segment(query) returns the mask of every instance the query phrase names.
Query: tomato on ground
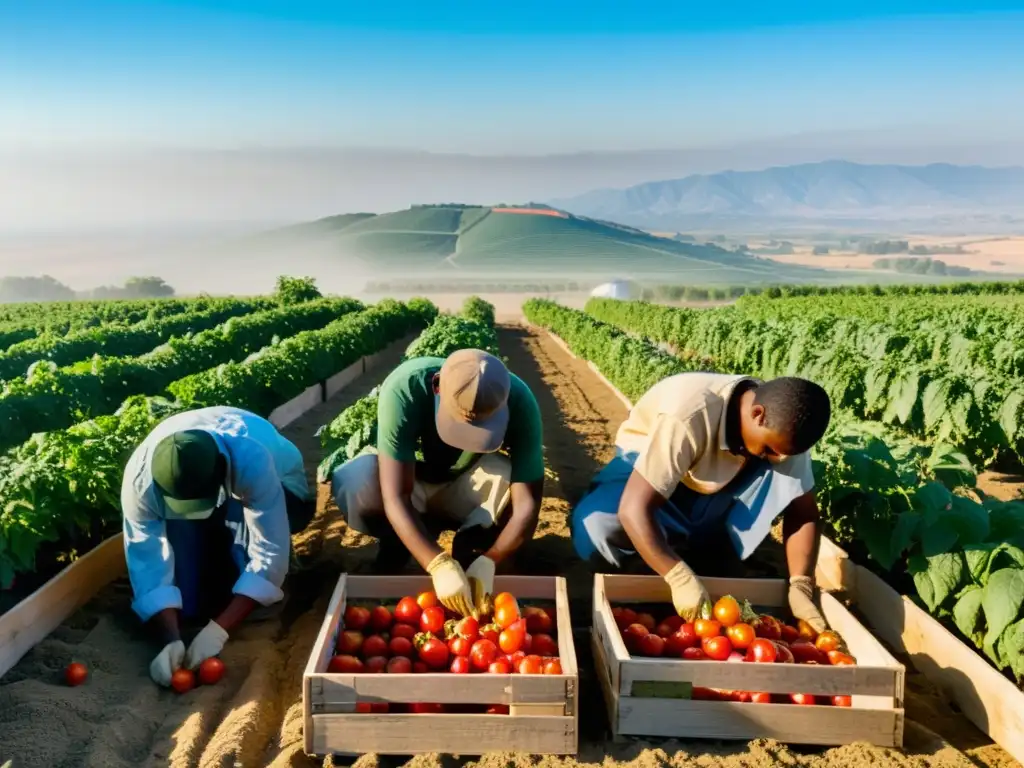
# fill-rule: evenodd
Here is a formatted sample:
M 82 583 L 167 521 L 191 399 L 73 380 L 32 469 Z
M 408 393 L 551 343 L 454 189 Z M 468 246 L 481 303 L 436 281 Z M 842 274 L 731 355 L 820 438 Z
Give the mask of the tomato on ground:
M 72 662 L 65 668 L 65 680 L 67 684 L 72 687 L 78 686 L 86 681 L 88 674 L 88 670 L 84 664 L 77 662 Z
M 212 657 L 203 661 L 200 665 L 198 672 L 198 677 L 201 684 L 206 685 L 211 685 L 215 684 L 221 680 L 225 671 L 225 665 L 218 657 Z
M 184 668 L 180 668 L 173 673 L 171 679 L 171 686 L 178 694 L 183 694 L 193 689 L 195 685 L 195 675 L 191 670 Z

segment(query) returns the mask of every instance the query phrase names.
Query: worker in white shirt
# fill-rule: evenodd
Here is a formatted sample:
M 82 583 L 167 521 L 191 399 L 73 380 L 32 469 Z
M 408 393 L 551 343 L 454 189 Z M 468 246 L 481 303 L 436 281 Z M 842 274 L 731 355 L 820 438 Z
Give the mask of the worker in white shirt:
M 173 673 L 182 666 L 192 669 L 220 653 L 231 632 L 259 606 L 269 606 L 283 600 L 282 588 L 290 563 L 290 534 L 305 529 L 315 512 L 299 450 L 268 421 L 252 413 L 232 407 L 210 407 L 179 413 L 160 423 L 135 450 L 126 467 L 121 494 L 126 560 L 134 594 L 133 611 L 155 630 L 164 646 L 150 666 L 151 678 L 160 685 L 169 686 Z M 182 619 L 208 621 L 186 650 L 181 631 Z

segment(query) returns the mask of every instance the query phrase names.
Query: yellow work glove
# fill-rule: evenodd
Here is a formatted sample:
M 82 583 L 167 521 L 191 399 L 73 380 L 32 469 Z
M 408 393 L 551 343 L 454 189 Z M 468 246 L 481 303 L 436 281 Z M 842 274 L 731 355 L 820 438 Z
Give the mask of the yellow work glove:
M 822 614 L 814 601 L 814 581 L 808 576 L 795 576 L 790 578 L 790 585 L 788 595 L 788 600 L 791 612 L 796 619 L 801 619 L 808 623 L 815 631 L 821 632 L 827 629 L 827 624 Z
M 663 578 L 671 589 L 672 601 L 678 615 L 687 621 L 692 621 L 696 618 L 702 604 L 710 599 L 706 590 L 696 575 L 684 562 L 680 561 Z
M 469 616 L 474 614 L 472 593 L 470 583 L 466 574 L 461 566 L 449 554 L 441 552 L 428 566 L 427 571 L 432 579 L 434 591 L 443 606 L 463 616 Z
M 493 593 L 496 564 L 490 558 L 482 555 L 473 562 L 466 571 L 471 587 L 473 603 L 476 611 L 481 615 L 490 613 L 490 600 Z

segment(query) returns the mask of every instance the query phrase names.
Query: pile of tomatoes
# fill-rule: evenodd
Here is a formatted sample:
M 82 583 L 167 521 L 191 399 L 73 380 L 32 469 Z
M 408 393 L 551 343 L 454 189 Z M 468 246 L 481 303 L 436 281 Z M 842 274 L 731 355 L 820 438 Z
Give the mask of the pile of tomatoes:
M 693 661 L 814 664 L 842 666 L 856 664 L 855 659 L 847 653 L 839 634 L 829 630 L 819 633 L 801 619 L 794 628 L 767 614 L 757 614 L 729 595 L 702 607 L 701 616 L 691 623 L 673 614 L 658 622 L 652 613 L 640 612 L 625 606 L 614 606 L 612 613 L 628 651 L 637 656 L 678 658 Z M 724 690 L 694 687 L 692 699 L 766 703 L 820 704 L 847 707 L 851 706 L 851 697 L 846 695 L 820 696 L 799 693 L 783 694 Z
M 493 615 L 480 618 L 454 616 L 441 605 L 433 592 L 424 592 L 415 597 L 405 596 L 394 605 L 349 605 L 345 611 L 335 650 L 327 671 L 331 673 L 370 673 L 537 674 L 560 675 L 562 671 L 558 648 L 554 610 L 535 606 L 520 607 L 515 597 L 507 592 L 495 595 Z M 454 708 L 435 704 L 412 704 L 408 706 L 413 713 L 450 711 Z M 358 712 L 386 712 L 395 710 L 395 705 L 359 703 Z M 486 710 L 491 714 L 507 713 L 507 708 L 499 705 Z

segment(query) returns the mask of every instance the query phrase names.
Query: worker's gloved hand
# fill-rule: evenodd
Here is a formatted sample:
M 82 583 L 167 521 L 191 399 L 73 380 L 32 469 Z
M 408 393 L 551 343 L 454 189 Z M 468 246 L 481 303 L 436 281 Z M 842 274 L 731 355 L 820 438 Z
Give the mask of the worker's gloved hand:
M 183 641 L 178 640 L 167 644 L 153 660 L 150 666 L 150 675 L 154 682 L 163 687 L 169 687 L 173 673 L 181 668 L 186 651 Z
M 790 585 L 788 595 L 788 600 L 791 612 L 796 619 L 801 619 L 808 623 L 815 631 L 821 632 L 827 629 L 827 624 L 821 612 L 814 601 L 814 581 L 808 576 L 795 576 L 790 578 Z
M 680 561 L 663 577 L 670 587 L 672 595 L 672 601 L 678 615 L 687 621 L 692 621 L 696 618 L 703 603 L 710 600 L 708 593 L 696 575 L 684 562 Z
M 427 571 L 432 579 L 434 590 L 441 604 L 462 616 L 474 615 L 473 599 L 469 579 L 461 566 L 449 554 L 441 552 L 428 566 Z
M 195 671 L 204 660 L 219 655 L 229 637 L 228 633 L 215 621 L 211 620 L 199 633 L 194 639 L 188 649 L 185 660 L 185 666 Z
M 491 612 L 491 597 L 493 593 L 496 564 L 489 557 L 481 555 L 465 570 L 470 583 L 474 608 L 481 616 Z

